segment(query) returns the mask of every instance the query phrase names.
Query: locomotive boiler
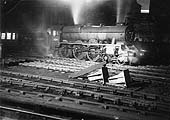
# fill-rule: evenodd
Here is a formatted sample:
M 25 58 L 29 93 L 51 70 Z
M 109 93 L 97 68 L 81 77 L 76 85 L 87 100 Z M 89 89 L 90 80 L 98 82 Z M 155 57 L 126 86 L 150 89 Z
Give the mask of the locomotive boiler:
M 74 25 L 76 26 L 55 26 L 47 30 L 49 37 L 49 42 L 50 50 L 52 54 L 54 57 L 58 55 L 61 57 L 74 57 L 81 60 L 83 59 L 87 60 L 94 61 L 106 60 L 118 63 L 134 63 L 138 61 L 138 56 L 140 56 L 140 50 L 137 49 L 131 42 L 134 38 L 134 34 L 133 27 L 131 26 L 118 25 L 114 26 L 101 26 L 103 25 L 98 26 L 78 25 Z

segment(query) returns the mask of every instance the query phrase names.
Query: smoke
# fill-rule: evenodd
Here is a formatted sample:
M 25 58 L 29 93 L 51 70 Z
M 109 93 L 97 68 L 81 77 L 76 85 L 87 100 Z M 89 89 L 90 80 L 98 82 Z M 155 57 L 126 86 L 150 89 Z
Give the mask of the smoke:
M 84 12 L 90 8 L 90 7 L 94 7 L 99 4 L 103 3 L 104 1 L 108 1 L 106 0 L 59 0 L 66 3 L 67 4 L 69 4 L 71 11 L 74 23 L 75 24 L 81 24 L 83 20 L 82 16 Z
M 72 14 L 74 22 L 74 24 L 79 24 L 80 22 L 80 16 L 82 15 L 80 15 L 84 5 L 85 4 L 81 1 L 83 0 L 73 0 L 70 5 L 71 5 Z
M 27 13 L 23 18 L 24 23 L 26 30 L 27 35 L 28 33 L 28 37 L 29 37 L 33 40 L 30 40 L 28 45 L 26 46 L 30 48 L 28 50 L 27 52 L 31 55 L 39 55 L 46 56 L 48 54 L 49 48 L 48 44 L 47 43 L 47 37 L 46 26 L 45 17 L 40 11 L 40 14 L 36 13 L 37 17 L 33 18 L 32 19 L 34 20 L 31 20 L 31 18 Z
M 122 23 L 125 22 L 125 16 L 130 12 L 132 5 L 133 4 L 135 0 L 60 0 L 61 2 L 69 5 L 71 10 L 72 15 L 74 23 L 75 24 L 81 24 L 85 22 L 83 21 L 87 18 L 84 18 L 83 13 L 84 13 L 91 9 L 92 8 L 96 8 L 98 5 L 103 4 L 109 1 L 110 1 L 111 4 L 113 4 L 113 11 L 115 6 L 116 10 L 116 20 L 117 18 L 116 22 L 118 23 Z
M 117 18 L 116 23 L 121 23 L 125 22 L 125 18 L 128 13 L 130 12 L 132 5 L 132 3 L 133 5 L 135 0 L 116 0 L 116 11 L 117 9 L 116 15 L 117 13 L 116 20 Z
M 117 17 L 116 23 L 119 23 L 121 18 L 121 13 L 122 5 L 122 1 L 121 0 L 117 0 L 116 3 L 117 11 L 117 15 L 116 19 Z
M 40 55 L 47 56 L 49 53 L 49 47 L 48 43 L 47 39 L 48 41 L 48 36 L 45 28 L 39 27 L 35 30 L 34 35 L 34 46 L 36 49 L 35 53 L 38 53 Z

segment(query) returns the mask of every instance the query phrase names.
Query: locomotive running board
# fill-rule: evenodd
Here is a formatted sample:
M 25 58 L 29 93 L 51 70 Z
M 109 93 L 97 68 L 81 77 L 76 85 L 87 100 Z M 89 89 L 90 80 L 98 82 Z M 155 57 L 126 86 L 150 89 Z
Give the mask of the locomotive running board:
M 103 67 L 106 63 L 107 62 L 101 62 L 103 63 L 96 64 L 89 67 L 80 71 L 76 72 L 73 73 L 69 75 L 69 78 L 76 78 L 83 75 L 91 72 L 97 69 L 99 69 Z
M 59 43 L 62 45 L 81 45 L 90 46 L 88 45 L 93 46 L 101 46 L 112 45 L 116 45 L 114 44 L 98 44 L 100 43 L 96 44 L 92 43 L 93 44 L 87 43 L 72 43 L 64 42 Z

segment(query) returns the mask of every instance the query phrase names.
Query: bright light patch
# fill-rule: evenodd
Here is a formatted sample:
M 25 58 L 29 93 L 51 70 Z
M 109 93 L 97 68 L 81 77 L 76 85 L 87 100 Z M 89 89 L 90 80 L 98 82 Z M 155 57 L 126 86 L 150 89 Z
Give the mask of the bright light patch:
M 141 5 L 141 13 L 149 13 L 150 5 L 150 0 L 137 0 L 137 3 Z
M 71 3 L 72 14 L 73 16 L 74 24 L 78 24 L 79 22 L 80 14 L 81 10 L 83 7 L 83 2 L 80 0 L 73 0 Z
M 86 3 L 90 3 L 92 1 L 90 0 L 86 0 Z
M 54 29 L 53 31 L 53 36 L 56 36 L 57 34 L 57 33 Z
M 1 39 L 5 39 L 6 34 L 5 33 L 1 33 Z
M 50 36 L 52 33 L 50 28 L 48 28 L 47 31 L 47 32 Z
M 61 0 L 65 2 L 70 2 L 70 0 Z
M 7 33 L 7 39 L 10 40 L 11 38 L 11 33 Z
M 87 6 L 89 7 L 89 6 L 98 4 L 99 3 L 105 1 L 103 0 L 61 0 L 59 1 L 65 2 L 65 3 L 70 5 L 70 7 L 72 14 L 74 22 L 74 24 L 80 24 L 82 19 L 81 16 L 84 10 L 87 9 L 88 9 Z M 85 7 L 86 6 L 86 9 Z
M 149 13 L 149 10 L 141 10 L 141 13 Z
M 13 33 L 12 35 L 12 39 L 15 40 L 16 38 L 16 33 Z

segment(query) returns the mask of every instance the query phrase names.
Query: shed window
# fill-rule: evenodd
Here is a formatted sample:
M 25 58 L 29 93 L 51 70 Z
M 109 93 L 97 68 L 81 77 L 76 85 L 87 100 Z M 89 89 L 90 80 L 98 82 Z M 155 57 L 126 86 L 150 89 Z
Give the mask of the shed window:
M 11 38 L 11 33 L 7 33 L 7 39 L 10 40 Z
M 1 39 L 5 39 L 6 33 L 1 33 Z
M 12 40 L 15 40 L 16 38 L 16 33 L 13 33 L 12 36 Z

